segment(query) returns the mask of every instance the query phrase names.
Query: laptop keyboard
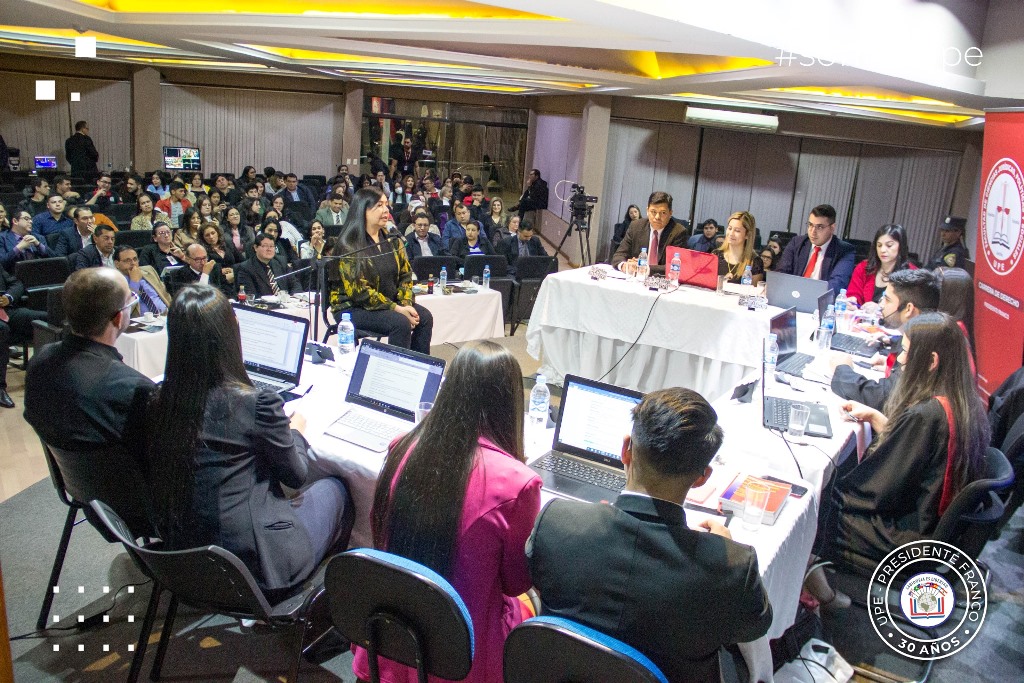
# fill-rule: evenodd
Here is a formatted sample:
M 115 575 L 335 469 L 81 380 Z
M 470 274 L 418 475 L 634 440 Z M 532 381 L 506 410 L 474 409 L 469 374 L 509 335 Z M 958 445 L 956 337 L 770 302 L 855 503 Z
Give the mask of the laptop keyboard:
M 841 351 L 857 355 L 874 355 L 874 349 L 863 339 L 857 336 L 840 333 L 833 335 L 831 342 L 831 348 L 835 350 Z
M 625 476 L 603 468 L 593 466 L 575 459 L 549 453 L 531 465 L 534 467 L 549 471 L 582 482 L 590 484 L 616 492 L 620 492 L 627 485 Z
M 396 424 L 393 422 L 380 420 L 361 411 L 349 410 L 338 420 L 338 424 L 364 432 L 388 441 L 409 431 L 409 426 Z
M 770 426 L 774 426 L 783 429 L 787 429 L 788 425 L 790 406 L 796 402 L 789 399 L 774 397 L 766 397 L 765 406 L 766 420 Z
M 797 352 L 782 362 L 777 364 L 776 371 L 797 376 L 801 376 L 803 369 L 814 360 L 814 357 L 808 354 Z
M 259 389 L 265 389 L 276 392 L 280 391 L 283 388 L 282 385 L 267 382 L 256 379 L 251 379 L 254 386 Z

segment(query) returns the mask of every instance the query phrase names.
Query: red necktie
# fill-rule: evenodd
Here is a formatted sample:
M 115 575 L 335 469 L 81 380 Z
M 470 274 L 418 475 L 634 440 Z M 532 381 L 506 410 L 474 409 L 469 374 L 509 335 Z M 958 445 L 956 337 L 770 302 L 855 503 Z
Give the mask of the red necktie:
M 816 265 L 821 248 L 818 246 L 814 246 L 813 250 L 802 277 L 807 278 L 811 277 Z
M 658 232 L 653 230 L 652 229 L 651 238 L 651 253 L 649 256 L 649 265 L 658 265 Z

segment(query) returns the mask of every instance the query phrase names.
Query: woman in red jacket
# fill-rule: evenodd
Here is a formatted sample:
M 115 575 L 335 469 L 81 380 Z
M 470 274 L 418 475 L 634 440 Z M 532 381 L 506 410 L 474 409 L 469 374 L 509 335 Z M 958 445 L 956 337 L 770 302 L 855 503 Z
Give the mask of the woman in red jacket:
M 900 224 L 886 224 L 877 230 L 873 240 L 874 248 L 868 258 L 856 266 L 847 289 L 848 298 L 855 300 L 857 305 L 861 306 L 867 302 L 879 302 L 892 273 L 903 268 L 916 268 L 909 260 L 908 253 L 909 249 L 906 231 Z

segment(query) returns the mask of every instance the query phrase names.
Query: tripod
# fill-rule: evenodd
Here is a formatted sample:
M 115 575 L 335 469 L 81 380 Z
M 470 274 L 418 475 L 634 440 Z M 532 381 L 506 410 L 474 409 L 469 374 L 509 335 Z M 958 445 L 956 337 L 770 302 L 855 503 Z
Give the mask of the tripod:
M 592 261 L 591 249 L 589 240 L 590 234 L 590 223 L 593 209 L 593 205 L 588 205 L 584 214 L 578 214 L 574 210 L 571 221 L 562 239 L 557 248 L 557 252 L 561 252 L 564 244 L 575 227 L 578 236 L 579 242 L 581 261 L 581 266 L 591 265 Z

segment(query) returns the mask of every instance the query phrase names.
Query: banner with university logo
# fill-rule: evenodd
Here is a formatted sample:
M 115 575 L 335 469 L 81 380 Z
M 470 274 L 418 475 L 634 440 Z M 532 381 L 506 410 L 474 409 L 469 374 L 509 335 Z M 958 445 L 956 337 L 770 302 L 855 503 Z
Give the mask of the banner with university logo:
M 981 388 L 988 394 L 993 393 L 1006 378 L 1024 364 L 1024 266 L 1021 261 L 1024 250 L 1024 230 L 1021 225 L 1024 201 L 1024 110 L 990 112 L 986 114 L 982 164 L 980 210 L 975 258 L 975 317 L 974 326 L 978 376 Z

